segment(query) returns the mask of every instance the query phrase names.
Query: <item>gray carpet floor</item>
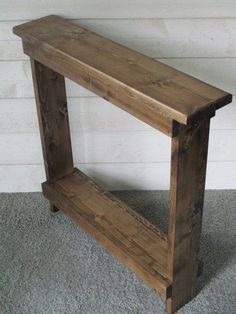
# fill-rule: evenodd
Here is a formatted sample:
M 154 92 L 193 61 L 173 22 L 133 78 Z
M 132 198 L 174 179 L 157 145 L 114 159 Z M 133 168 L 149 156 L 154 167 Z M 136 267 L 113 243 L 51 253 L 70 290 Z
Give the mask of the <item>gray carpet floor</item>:
M 132 273 L 102 248 L 89 236 L 61 213 L 53 214 L 49 212 L 47 202 L 40 193 L 18 193 L 14 194 L 0 194 L 0 314 L 73 314 L 77 313 L 86 314 L 94 313 L 103 314 L 155 314 L 163 314 L 164 306 L 159 296 L 142 282 Z M 201 246 L 201 253 L 204 263 L 204 272 L 198 282 L 198 294 L 196 298 L 181 309 L 178 314 L 214 314 L 236 314 L 236 191 L 225 191 L 207 191 L 205 199 L 204 219 Z M 156 191 L 124 191 L 114 193 L 123 200 L 159 227 L 166 229 L 167 207 L 167 193 Z

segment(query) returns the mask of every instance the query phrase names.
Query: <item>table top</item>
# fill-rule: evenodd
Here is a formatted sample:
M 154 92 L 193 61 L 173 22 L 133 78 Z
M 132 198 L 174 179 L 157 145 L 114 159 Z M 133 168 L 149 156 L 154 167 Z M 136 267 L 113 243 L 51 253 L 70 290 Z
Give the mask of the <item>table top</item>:
M 62 18 L 58 16 L 52 15 L 14 27 L 14 33 L 23 38 L 23 42 L 30 43 L 31 47 L 35 48 L 31 56 L 41 62 L 46 59 L 57 60 L 57 63 L 64 63 L 63 67 L 61 71 L 63 75 L 67 74 L 69 70 L 77 71 L 79 76 L 82 72 L 89 73 L 92 84 L 99 79 L 106 83 L 105 87 L 108 100 L 120 96 L 125 89 L 127 99 L 131 97 L 133 102 L 127 100 L 127 106 L 131 106 L 133 111 L 139 111 L 150 116 L 152 113 L 156 112 L 171 120 L 175 120 L 183 124 L 187 124 L 191 123 L 205 115 L 214 114 L 215 110 L 231 102 L 232 95 L 162 63 L 154 60 L 135 51 L 112 41 Z M 42 52 L 39 58 L 40 51 Z

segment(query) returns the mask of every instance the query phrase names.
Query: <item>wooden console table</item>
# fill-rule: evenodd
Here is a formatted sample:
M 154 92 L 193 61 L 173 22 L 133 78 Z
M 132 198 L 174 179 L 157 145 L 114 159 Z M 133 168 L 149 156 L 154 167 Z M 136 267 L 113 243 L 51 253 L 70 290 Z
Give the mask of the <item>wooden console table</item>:
M 167 313 L 173 313 L 194 297 L 197 276 L 200 272 L 199 252 L 206 170 L 209 129 L 210 119 L 215 115 L 215 111 L 231 102 L 232 95 L 134 51 L 63 19 L 57 16 L 49 16 L 14 27 L 14 33 L 22 38 L 24 52 L 31 58 L 35 94 L 47 180 L 42 186 L 44 195 L 49 199 L 53 211 L 60 209 L 78 223 L 109 251 L 125 264 L 161 295 L 165 299 Z M 172 138 L 171 161 L 171 181 L 170 186 L 168 235 L 165 234 L 110 193 L 105 191 L 90 178 L 73 166 L 64 76 L 72 80 L 114 104 Z

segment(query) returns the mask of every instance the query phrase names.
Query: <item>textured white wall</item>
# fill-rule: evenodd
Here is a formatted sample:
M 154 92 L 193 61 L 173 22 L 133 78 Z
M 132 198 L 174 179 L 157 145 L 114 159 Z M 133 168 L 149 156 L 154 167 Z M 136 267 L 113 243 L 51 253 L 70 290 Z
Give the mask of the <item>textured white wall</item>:
M 49 1 L 27 0 L 0 0 L 0 192 L 39 191 L 41 182 L 45 179 L 29 62 L 28 57 L 23 54 L 20 39 L 12 34 L 12 27 L 25 21 L 51 14 L 59 14 L 103 35 L 186 72 L 234 94 L 236 93 L 236 1 L 190 0 L 129 0 L 121 1 L 101 0 L 97 1 L 87 0 L 53 0 Z M 120 189 L 168 189 L 169 179 L 169 155 L 170 143 L 169 139 L 133 117 L 71 82 L 67 80 L 67 88 L 72 136 L 74 159 L 80 168 L 97 179 L 105 188 Z M 212 119 L 207 177 L 207 189 L 236 189 L 236 106 L 235 101 L 230 105 L 217 111 L 216 117 Z

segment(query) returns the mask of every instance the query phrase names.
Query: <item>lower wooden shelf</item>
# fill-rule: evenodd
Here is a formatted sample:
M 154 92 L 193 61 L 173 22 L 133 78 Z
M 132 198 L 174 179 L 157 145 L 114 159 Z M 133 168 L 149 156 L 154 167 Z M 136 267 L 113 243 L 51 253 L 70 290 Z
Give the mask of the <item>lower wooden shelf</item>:
M 109 192 L 105 191 L 96 184 L 93 180 L 77 169 L 75 168 L 74 172 L 53 183 L 45 182 L 42 185 L 44 195 L 56 206 L 80 225 L 110 252 L 165 298 L 169 297 L 171 292 L 171 283 L 167 278 L 166 274 L 168 245 L 166 237 L 162 232 L 120 200 Z

